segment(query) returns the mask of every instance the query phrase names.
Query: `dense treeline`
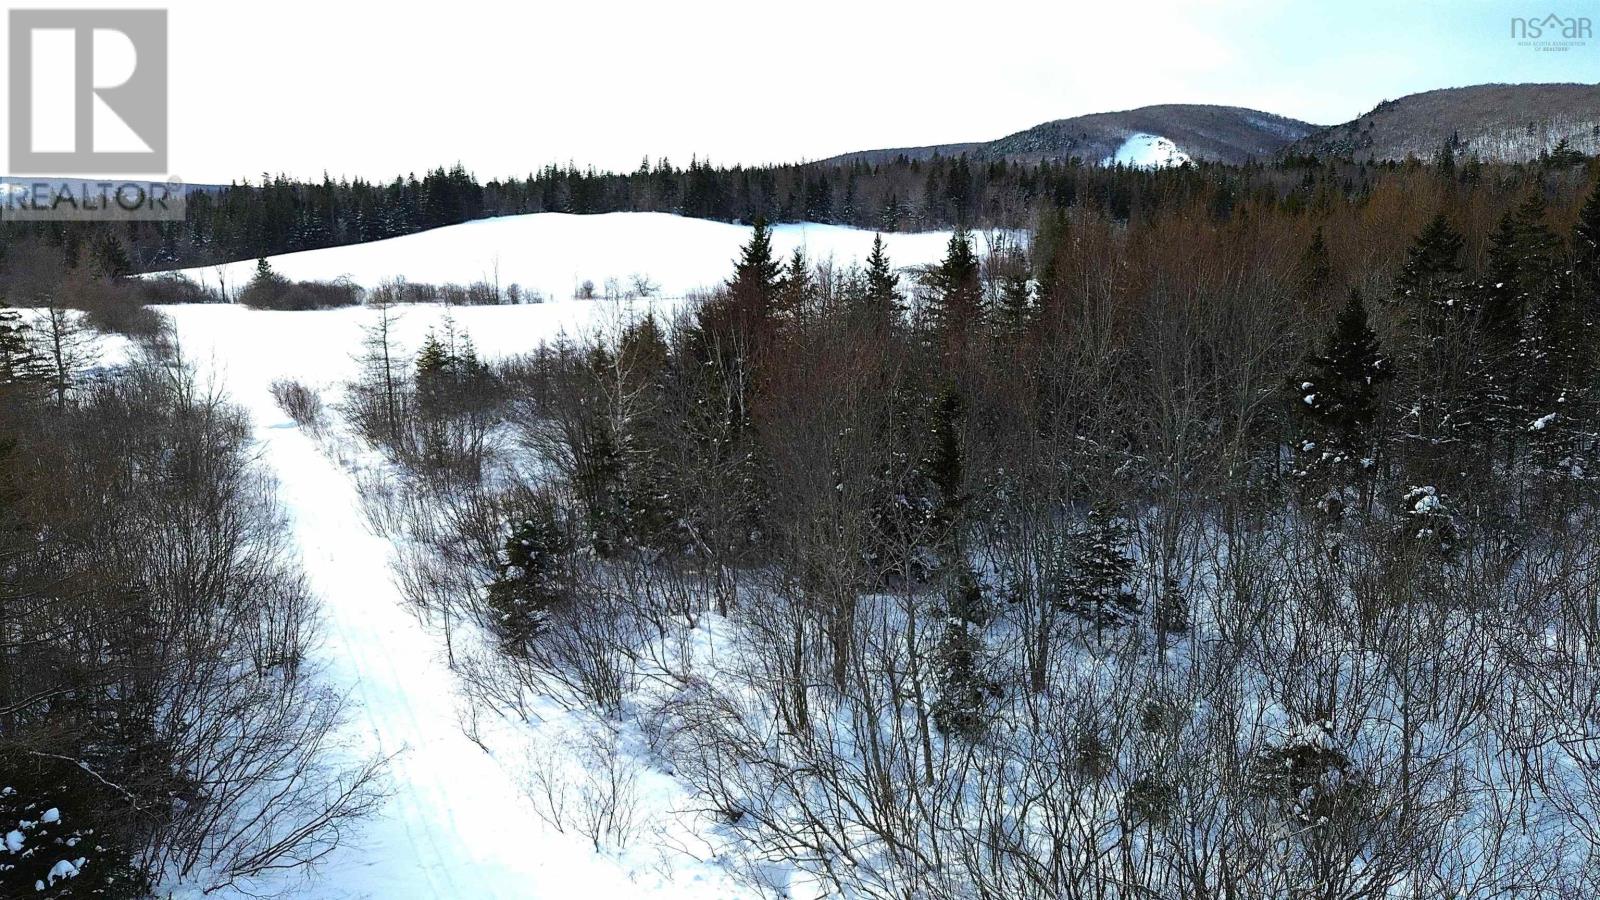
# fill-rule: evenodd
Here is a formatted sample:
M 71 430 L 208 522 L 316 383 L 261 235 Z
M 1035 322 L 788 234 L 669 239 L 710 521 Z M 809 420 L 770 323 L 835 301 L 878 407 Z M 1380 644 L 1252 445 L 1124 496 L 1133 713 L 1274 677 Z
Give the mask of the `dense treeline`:
M 1077 160 L 1036 164 L 970 160 L 963 156 L 867 163 L 719 167 L 694 159 L 684 168 L 665 160 L 645 161 L 634 172 L 616 173 L 551 165 L 524 178 L 479 182 L 459 166 L 381 183 L 360 180 L 305 182 L 263 175 L 259 182 L 190 194 L 185 222 L 108 225 L 97 223 L 0 223 L 0 247 L 36 241 L 58 249 L 66 267 L 113 275 L 200 265 L 386 238 L 487 216 L 545 212 L 587 214 L 621 211 L 656 211 L 729 221 L 814 221 L 888 231 L 1030 226 L 1042 209 L 1076 208 L 1121 221 L 1145 218 L 1166 210 L 1203 208 L 1213 217 L 1227 219 L 1244 206 L 1268 204 L 1292 211 L 1363 198 L 1386 173 L 1419 167 L 1419 163 L 1359 165 L 1303 157 L 1243 168 L 1198 163 L 1163 172 L 1089 165 Z M 1478 161 L 1446 158 L 1437 162 L 1466 184 L 1488 177 Z M 1546 157 L 1539 165 L 1554 172 L 1580 166 L 1582 156 Z
M 99 359 L 96 336 L 77 312 L 53 304 L 25 313 L 0 306 L 0 838 L 0 896 L 145 898 L 153 883 L 193 885 L 207 892 L 234 883 L 248 891 L 256 875 L 313 864 L 337 844 L 342 829 L 374 802 L 373 768 L 341 770 L 326 757 L 343 701 L 317 684 L 305 656 L 314 639 L 315 610 L 298 573 L 268 476 L 255 458 L 246 416 L 197 383 L 166 336 L 158 331 L 129 361 Z
M 1600 597 L 1596 516 L 1600 190 L 1583 167 L 1459 168 L 1445 161 L 1383 170 L 1358 192 L 1330 188 L 1298 205 L 1271 191 L 1243 193 L 1225 210 L 1208 187 L 1129 219 L 1079 205 L 1047 211 L 1026 245 L 954 237 L 943 263 L 911 279 L 878 253 L 858 271 L 774 258 L 759 226 L 727 285 L 675 316 L 651 315 L 493 367 L 441 335 L 413 366 L 375 329 L 349 414 L 409 474 L 399 492 L 373 492 L 375 520 L 402 540 L 406 592 L 434 621 L 496 635 L 500 652 L 458 661 L 483 701 L 515 710 L 548 693 L 634 729 L 694 792 L 759 884 L 763 861 L 785 860 L 833 891 L 873 897 L 1586 897 L 1600 889 L 1597 621 Z M 1153 175 L 1183 186 L 1205 172 Z

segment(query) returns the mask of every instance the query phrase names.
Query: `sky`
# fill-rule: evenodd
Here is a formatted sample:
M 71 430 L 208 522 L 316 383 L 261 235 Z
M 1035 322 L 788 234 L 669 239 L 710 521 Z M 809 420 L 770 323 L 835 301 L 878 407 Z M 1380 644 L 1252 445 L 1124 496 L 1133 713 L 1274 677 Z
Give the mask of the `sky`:
M 170 174 L 196 184 L 260 178 L 262 173 L 382 179 L 460 162 L 481 179 L 524 175 L 551 162 L 631 170 L 646 156 L 685 165 L 693 155 L 722 164 L 806 160 L 859 149 L 993 139 L 1052 119 L 1159 103 L 1193 102 L 1246 106 L 1325 125 L 1350 120 L 1385 99 L 1436 88 L 1489 82 L 1600 81 L 1600 39 L 1566 53 L 1536 52 L 1509 37 L 1512 16 L 1600 15 L 1593 4 L 1310 0 L 1121 3 L 808 0 L 802 3 L 458 0 L 414 4 L 336 0 L 175 0 L 170 3 Z M 7 8 L 152 8 L 152 0 L 30 0 Z

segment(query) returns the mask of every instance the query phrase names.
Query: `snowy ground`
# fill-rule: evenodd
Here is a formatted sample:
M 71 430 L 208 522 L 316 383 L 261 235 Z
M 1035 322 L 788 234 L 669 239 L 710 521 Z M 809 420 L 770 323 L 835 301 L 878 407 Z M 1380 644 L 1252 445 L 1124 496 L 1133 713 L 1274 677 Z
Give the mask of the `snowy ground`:
M 550 299 L 571 299 L 586 280 L 601 294 L 611 279 L 626 291 L 636 275 L 646 277 L 665 296 L 680 296 L 694 289 L 714 286 L 727 278 L 740 246 L 749 239 L 749 227 L 659 213 L 617 213 L 585 216 L 545 213 L 485 219 L 370 243 L 285 254 L 269 258 L 275 271 L 294 280 L 329 280 L 346 277 L 368 289 L 400 275 L 412 283 L 467 284 L 482 281 L 507 287 L 513 283 Z M 871 232 L 831 225 L 787 224 L 773 227 L 774 251 L 785 257 L 802 245 L 813 262 L 831 258 L 841 266 L 865 259 L 874 238 Z M 884 234 L 888 254 L 896 266 L 922 265 L 942 258 L 950 233 Z M 224 286 L 231 297 L 255 272 L 256 260 L 243 260 L 223 265 L 182 270 L 184 274 L 214 288 Z
M 286 886 L 296 898 L 565 898 L 584 893 L 606 897 L 728 897 L 742 894 L 720 870 L 710 865 L 647 866 L 643 856 L 602 856 L 578 835 L 556 833 L 537 813 L 521 791 L 529 759 L 493 757 L 467 735 L 462 723 L 471 719 L 443 657 L 443 644 L 407 609 L 391 579 L 389 541 L 370 533 L 350 471 L 274 406 L 268 387 L 274 378 L 290 376 L 327 389 L 352 376 L 362 327 L 372 314 L 361 308 L 322 312 L 257 312 L 234 306 L 175 306 L 160 310 L 174 321 L 185 355 L 251 413 L 262 458 L 278 475 L 280 499 L 289 514 L 310 586 L 322 603 L 324 655 L 332 680 L 351 694 L 351 756 L 396 754 L 389 773 L 393 794 L 380 818 L 369 822 L 321 868 L 314 883 Z M 490 355 L 526 349 L 563 330 L 577 332 L 617 312 L 609 302 L 593 301 L 449 310 Z M 405 310 L 400 341 L 411 349 L 448 311 L 428 305 Z M 281 891 L 286 885 L 268 881 L 255 887 Z

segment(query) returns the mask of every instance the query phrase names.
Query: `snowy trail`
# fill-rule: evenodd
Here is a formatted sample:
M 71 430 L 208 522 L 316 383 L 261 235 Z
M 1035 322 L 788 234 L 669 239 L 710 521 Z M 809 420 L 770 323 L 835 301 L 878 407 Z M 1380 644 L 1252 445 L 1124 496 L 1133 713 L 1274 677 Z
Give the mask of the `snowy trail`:
M 322 643 L 317 653 L 331 687 L 349 692 L 347 737 L 355 743 L 352 762 L 374 753 L 394 756 L 387 773 L 391 795 L 380 814 L 364 823 L 318 870 L 311 884 L 293 884 L 287 892 L 297 898 L 399 900 L 522 898 L 708 896 L 703 879 L 663 882 L 647 874 L 637 882 L 615 858 L 599 855 L 578 835 L 557 833 L 538 816 L 519 787 L 518 769 L 526 760 L 497 760 L 466 735 L 460 723 L 464 700 L 443 657 L 443 641 L 426 630 L 406 605 L 392 578 L 389 540 L 370 532 L 352 476 L 277 409 L 269 390 L 274 378 L 291 375 L 325 388 L 351 375 L 365 309 L 322 313 L 258 313 L 235 307 L 167 307 L 187 356 L 252 416 L 261 458 L 279 479 L 278 493 L 303 560 L 307 583 L 320 604 Z M 534 344 L 523 329 L 548 333 L 591 313 L 526 308 L 521 329 L 496 333 L 499 342 Z M 436 307 L 408 310 L 407 331 L 420 332 L 443 314 Z

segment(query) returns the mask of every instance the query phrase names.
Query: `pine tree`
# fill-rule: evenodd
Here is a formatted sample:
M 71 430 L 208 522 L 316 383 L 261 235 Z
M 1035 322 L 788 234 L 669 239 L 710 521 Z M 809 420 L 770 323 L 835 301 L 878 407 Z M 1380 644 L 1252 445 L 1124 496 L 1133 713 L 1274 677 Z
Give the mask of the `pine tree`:
M 931 495 L 928 516 L 938 568 L 938 584 L 942 597 L 944 627 L 935 650 L 934 666 L 937 694 L 933 710 L 934 721 L 942 732 L 971 739 L 982 733 L 986 718 L 983 710 L 993 685 L 987 673 L 982 631 L 989 621 L 988 605 L 968 558 L 963 533 L 966 504 L 964 451 L 960 429 L 966 406 L 960 393 L 953 385 L 943 388 L 935 397 L 929 415 L 928 447 L 923 465 Z
M 1301 422 L 1304 438 L 1298 448 L 1305 463 L 1303 474 L 1330 476 L 1346 483 L 1368 465 L 1373 442 L 1372 427 L 1379 408 L 1379 389 L 1394 375 L 1389 360 L 1381 353 L 1377 336 L 1370 326 L 1361 293 L 1352 290 L 1325 342 L 1324 353 L 1311 358 L 1308 372 L 1295 385 L 1293 406 Z
M 441 412 L 453 394 L 456 383 L 458 362 L 450 348 L 430 328 L 418 353 L 415 369 L 415 380 L 417 400 L 422 412 L 426 414 Z
M 1140 602 L 1131 587 L 1134 564 L 1125 551 L 1129 538 L 1128 527 L 1117 517 L 1110 504 L 1098 503 L 1090 512 L 1084 529 L 1073 537 L 1065 547 L 1066 557 L 1057 567 L 1057 600 L 1065 610 L 1094 626 L 1098 641 L 1106 628 L 1125 626 L 1135 621 L 1139 611 Z
M 1005 336 L 1014 336 L 1025 332 L 1032 322 L 1035 310 L 1031 272 L 1026 253 L 1019 248 L 1012 248 L 1003 255 L 1003 270 L 1000 274 L 995 306 L 995 315 L 998 333 Z
M 45 362 L 34 349 L 29 337 L 31 329 L 22 319 L 21 313 L 0 303 L 0 386 L 44 381 L 48 376 L 48 370 Z
M 800 314 L 816 296 L 816 287 L 803 246 L 796 246 L 776 288 L 777 305 L 779 312 L 790 317 Z
M 936 683 L 936 695 L 932 710 L 934 722 L 942 733 L 971 740 L 981 736 L 987 724 L 987 699 L 995 690 L 993 680 L 989 677 L 982 631 L 989 618 L 981 588 L 970 568 L 964 564 L 951 574 L 946 585 L 945 624 L 935 651 L 934 671 Z
M 925 469 L 933 491 L 930 521 L 941 558 L 951 565 L 963 560 L 963 550 L 960 538 L 960 528 L 965 506 L 963 451 L 959 426 L 966 410 L 962 396 L 954 386 L 947 386 L 935 397 L 930 414 L 929 447 L 925 460 Z
M 959 336 L 967 333 L 980 320 L 982 313 L 982 292 L 979 261 L 974 251 L 969 234 L 964 230 L 959 230 L 950 238 L 945 259 L 930 273 L 929 284 L 933 290 L 931 314 L 934 327 L 947 335 Z
M 680 529 L 683 493 L 670 450 L 676 425 L 671 419 L 668 391 L 672 375 L 670 351 L 663 331 L 653 314 L 648 314 L 625 330 L 619 343 L 619 356 L 628 408 L 621 434 L 624 479 L 622 498 L 628 538 L 640 546 L 666 550 L 678 550 L 686 539 Z
M 540 509 L 516 524 L 505 542 L 496 577 L 489 587 L 489 606 L 497 618 L 492 624 L 507 649 L 519 650 L 547 628 L 551 612 L 564 598 L 565 556 L 571 551 L 571 543 L 551 509 Z
M 1562 277 L 1559 241 L 1545 223 L 1545 202 L 1537 193 L 1502 218 L 1490 241 L 1487 280 L 1482 287 L 1477 374 L 1483 387 L 1487 439 L 1500 444 L 1509 462 L 1515 455 L 1530 422 L 1548 412 L 1529 376 L 1540 367 L 1546 336 L 1528 331 L 1531 314 L 1542 309 L 1555 320 L 1565 317 L 1556 312 L 1566 302 L 1557 296 Z
M 898 287 L 899 277 L 895 272 L 886 253 L 882 238 L 880 234 L 875 236 L 871 252 L 868 257 L 862 301 L 870 321 L 887 325 L 897 322 L 903 308 L 903 299 Z
M 1430 222 L 1413 244 L 1396 279 L 1394 301 L 1404 324 L 1397 369 L 1401 378 L 1394 391 L 1395 419 L 1403 447 L 1398 457 L 1416 479 L 1442 479 L 1472 467 L 1480 455 L 1472 452 L 1469 440 L 1483 432 L 1483 385 L 1477 373 L 1478 343 L 1473 296 L 1463 278 L 1461 262 L 1463 239 L 1440 214 Z
M 1573 243 L 1574 270 L 1580 281 L 1580 288 L 1591 294 L 1600 294 L 1600 182 L 1597 182 L 1580 211 L 1579 218 L 1574 230 Z
M 1596 331 L 1593 315 L 1593 299 L 1584 298 L 1571 271 L 1558 274 L 1555 284 L 1536 303 L 1530 315 L 1522 356 L 1525 371 L 1522 410 L 1532 464 L 1542 473 L 1564 479 L 1586 476 L 1588 467 L 1581 454 L 1593 445 L 1597 410 L 1595 386 L 1597 376 Z
M 1319 226 L 1314 233 L 1312 241 L 1304 251 L 1297 267 L 1297 286 L 1302 297 L 1310 299 L 1319 297 L 1331 281 L 1332 273 L 1331 255 L 1325 241 L 1323 229 Z
M 727 285 L 736 305 L 746 309 L 760 318 L 770 316 L 778 288 L 783 275 L 783 266 L 773 255 L 770 229 L 764 219 L 758 219 L 754 224 L 750 240 L 742 248 L 740 257 L 735 264 L 735 273 Z

